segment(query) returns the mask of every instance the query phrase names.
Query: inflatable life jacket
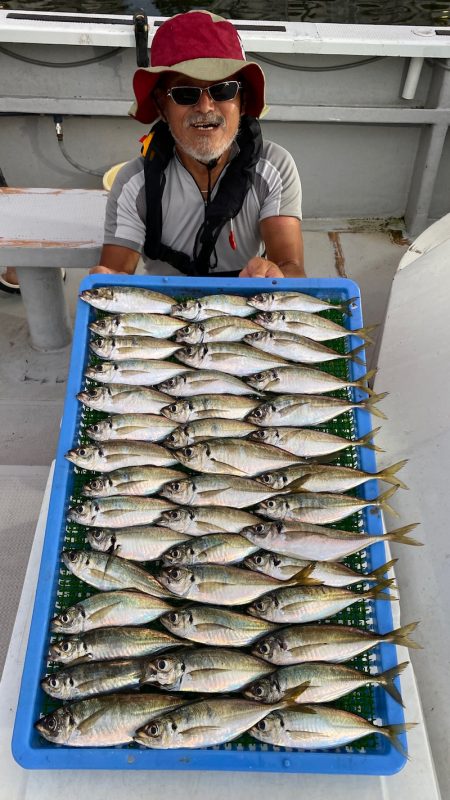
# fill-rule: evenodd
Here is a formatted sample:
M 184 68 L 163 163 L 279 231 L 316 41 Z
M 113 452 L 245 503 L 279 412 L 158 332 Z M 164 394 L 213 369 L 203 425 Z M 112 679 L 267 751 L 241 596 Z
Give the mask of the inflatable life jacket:
M 164 172 L 174 153 L 175 143 L 166 122 L 158 121 L 144 141 L 143 148 L 146 203 L 146 236 L 144 246 L 144 253 L 149 259 L 165 261 L 185 275 L 200 276 L 208 276 L 211 266 L 211 256 L 214 252 L 218 237 L 225 224 L 235 218 L 241 209 L 247 192 L 253 184 L 257 163 L 260 157 L 262 146 L 262 138 L 259 122 L 254 118 L 243 114 L 236 140 L 239 147 L 239 152 L 228 165 L 227 169 L 220 181 L 217 192 L 213 200 L 206 204 L 204 220 L 197 233 L 195 239 L 192 258 L 184 252 L 176 250 L 162 243 L 162 198 L 166 180 Z M 221 272 L 216 275 L 223 277 L 228 273 Z

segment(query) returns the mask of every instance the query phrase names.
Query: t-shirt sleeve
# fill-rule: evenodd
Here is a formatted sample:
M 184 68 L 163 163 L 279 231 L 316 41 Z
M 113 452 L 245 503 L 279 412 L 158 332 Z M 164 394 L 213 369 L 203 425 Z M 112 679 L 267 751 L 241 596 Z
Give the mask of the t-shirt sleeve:
M 145 239 L 145 209 L 143 209 L 143 196 L 145 192 L 144 181 L 143 162 L 141 157 L 126 163 L 117 174 L 107 200 L 105 220 L 104 243 L 123 246 L 142 253 Z
M 264 154 L 257 165 L 255 180 L 255 187 L 260 201 L 260 220 L 275 216 L 292 216 L 302 220 L 302 192 L 300 179 L 296 164 L 290 153 L 280 146 L 271 142 L 267 142 Z

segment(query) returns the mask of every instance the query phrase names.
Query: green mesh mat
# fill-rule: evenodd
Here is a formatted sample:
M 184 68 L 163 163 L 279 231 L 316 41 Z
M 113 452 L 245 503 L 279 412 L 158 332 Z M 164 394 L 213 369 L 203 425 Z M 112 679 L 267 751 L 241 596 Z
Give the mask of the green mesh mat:
M 60 614 L 64 609 L 87 597 L 98 592 L 70 573 L 61 560 L 53 616 Z M 381 690 L 371 686 L 365 686 L 330 704 L 336 707 L 361 715 L 372 722 L 380 717 L 377 700 L 377 695 Z M 374 602 L 361 600 L 319 624 L 335 623 L 375 631 Z M 354 411 L 349 411 L 323 425 L 314 427 L 354 441 L 357 437 Z M 67 520 L 62 549 L 89 549 L 86 539 L 87 528 Z M 84 407 L 80 417 L 78 432 L 74 447 L 91 442 L 86 432 L 87 427 L 108 416 L 108 414 Z M 386 746 L 379 736 L 369 735 L 341 748 L 326 752 L 379 752 Z M 347 662 L 347 665 L 372 674 L 380 671 L 379 647 L 374 648 Z M 290 750 L 293 748 L 279 748 L 256 741 L 247 733 L 236 740 L 212 749 L 243 750 Z M 82 486 L 98 473 L 75 467 L 73 485 L 69 506 L 75 505 L 82 497 Z M 344 358 L 318 365 L 310 365 L 345 380 L 350 380 L 349 361 Z M 337 454 L 330 463 L 353 468 L 359 468 L 358 447 L 350 446 Z M 370 550 L 362 550 L 343 561 L 352 569 L 365 573 L 371 571 Z M 363 512 L 358 512 L 334 525 L 328 526 L 360 533 L 364 527 Z M 61 705 L 60 701 L 44 695 L 40 713 L 47 714 Z M 324 343 L 342 354 L 347 352 L 347 337 Z M 344 316 L 341 312 L 333 310 L 320 313 L 325 317 L 339 324 L 344 324 Z M 349 387 L 326 394 L 348 400 L 353 399 Z M 151 573 L 159 566 L 159 562 L 145 562 L 139 564 Z M 46 675 L 56 671 L 61 667 L 48 659 Z M 96 364 L 102 360 L 90 352 L 88 364 Z M 165 630 L 156 619 L 149 627 Z M 362 582 L 352 588 L 356 592 L 368 586 Z M 56 641 L 60 636 L 50 634 L 50 642 Z M 94 382 L 86 380 L 86 385 L 93 386 Z M 97 316 L 104 316 L 105 312 L 98 311 Z M 123 747 L 132 748 L 138 745 L 130 744 Z M 146 686 L 139 691 L 151 691 Z M 265 392 L 267 399 L 272 395 Z M 241 611 L 239 607 L 232 608 Z

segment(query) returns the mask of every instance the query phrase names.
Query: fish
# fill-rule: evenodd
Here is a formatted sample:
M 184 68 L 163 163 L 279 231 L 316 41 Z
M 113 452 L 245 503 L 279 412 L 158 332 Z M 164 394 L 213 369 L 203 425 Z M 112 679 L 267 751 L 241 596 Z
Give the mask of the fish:
M 78 501 L 77 505 L 69 509 L 68 519 L 79 524 L 89 526 L 119 528 L 136 525 L 151 524 L 157 520 L 163 511 L 173 508 L 173 504 L 159 498 L 126 497 L 120 496 L 116 497 L 96 498 L 92 500 Z
M 62 553 L 62 561 L 71 573 L 90 585 L 102 591 L 108 591 L 118 589 L 133 589 L 157 597 L 166 598 L 171 596 L 152 575 L 129 561 L 119 557 L 96 552 L 77 550 L 67 550 Z
M 331 493 L 295 492 L 295 481 L 289 488 L 294 493 L 272 497 L 262 502 L 256 507 L 255 512 L 265 517 L 293 522 L 327 525 L 344 519 L 361 510 L 370 508 L 387 511 L 394 515 L 399 516 L 395 510 L 387 502 L 397 490 L 398 486 L 393 486 L 377 498 L 370 500 L 366 500 L 362 498 Z
M 171 609 L 171 605 L 160 598 L 139 591 L 103 591 L 79 601 L 71 607 L 65 609 L 51 620 L 51 629 L 53 633 L 62 634 L 74 634 L 83 633 L 96 628 L 105 627 L 131 625 L 142 625 L 152 621 Z
M 166 339 L 172 336 L 179 329 L 183 327 L 185 323 L 183 321 L 167 315 L 154 313 L 120 313 L 97 319 L 88 325 L 89 329 L 94 333 L 101 336 L 150 336 L 160 339 Z
M 269 330 L 281 332 L 285 331 L 321 342 L 338 339 L 351 335 L 373 344 L 373 340 L 369 337 L 369 333 L 378 326 L 368 326 L 355 330 L 351 330 L 318 315 L 300 311 L 288 310 L 284 311 L 275 311 L 263 312 L 256 314 L 255 319 L 256 323 Z
M 246 539 L 235 533 L 212 533 L 197 537 L 190 537 L 183 543 L 175 544 L 163 554 L 162 559 L 165 565 L 185 564 L 189 565 L 200 564 L 226 564 L 239 563 L 252 553 L 256 552 L 257 548 Z M 300 567 L 296 572 L 300 571 Z
M 227 315 L 242 317 L 247 317 L 254 313 L 254 309 L 247 304 L 246 298 L 239 295 L 218 294 L 214 294 L 195 299 L 188 300 L 173 305 L 171 311 L 174 316 L 193 321 L 202 321 L 211 317 Z
M 116 286 L 99 287 L 85 290 L 79 295 L 82 300 L 95 308 L 114 313 L 137 313 L 170 314 L 174 299 L 160 293 L 142 287 Z
M 75 636 L 54 642 L 50 646 L 49 655 L 51 660 L 63 664 L 68 664 L 147 656 L 172 648 L 181 646 L 183 642 L 166 633 L 143 627 L 134 627 L 121 626 L 94 629 L 80 636 Z
M 109 338 L 105 337 L 97 336 L 90 341 L 90 348 L 95 354 L 101 358 L 108 359 L 115 361 L 121 361 L 133 359 L 164 359 L 169 357 L 175 353 L 181 346 L 168 340 L 142 336 L 114 337 Z
M 213 418 L 243 420 L 245 416 L 259 405 L 259 400 L 247 397 L 228 394 L 200 394 L 186 399 L 182 399 L 162 407 L 161 413 L 168 418 L 182 424 L 207 418 Z
M 269 463 L 274 468 L 278 466 L 286 466 L 298 462 L 298 457 L 278 447 L 232 437 L 227 439 L 212 439 L 179 449 L 175 453 L 180 463 L 189 468 L 203 473 L 244 477 L 253 477 L 270 468 Z
M 338 562 L 319 561 L 313 562 L 303 559 L 295 559 L 291 557 L 260 550 L 244 559 L 244 563 L 249 569 L 253 569 L 281 581 L 289 580 L 302 569 L 311 565 L 310 577 L 328 586 L 341 587 L 347 587 L 358 583 L 379 582 L 388 571 L 394 566 L 398 559 L 394 559 L 367 573 L 363 573 L 353 570 L 345 565 Z
M 236 738 L 247 730 L 271 710 L 291 704 L 292 700 L 283 700 L 273 705 L 266 705 L 247 700 L 234 698 L 213 698 L 199 701 L 186 706 L 183 714 L 181 709 L 167 714 L 138 729 L 134 738 L 140 744 L 151 748 L 166 749 L 207 747 L 227 742 Z M 301 693 L 301 688 L 295 692 Z
M 408 488 L 397 476 L 397 472 L 406 465 L 407 460 L 403 460 L 374 473 L 369 473 L 362 470 L 347 467 L 321 464 L 295 465 L 259 475 L 256 480 L 275 489 L 284 489 L 294 482 L 301 487 L 303 491 L 322 492 L 344 492 L 361 485 L 373 479 L 386 482 L 404 489 Z
M 304 364 L 318 364 L 341 359 L 354 362 L 360 365 L 365 365 L 365 361 L 359 358 L 358 354 L 365 348 L 364 344 L 346 353 L 341 353 L 309 338 L 284 331 L 278 332 L 261 329 L 243 336 L 243 342 L 262 352 L 275 354 L 292 362 L 298 362 Z
M 263 330 L 260 326 L 252 320 L 235 316 L 217 316 L 209 318 L 201 322 L 193 323 L 180 329 L 176 332 L 175 339 L 176 343 L 193 344 L 200 344 L 208 342 L 230 342 L 241 341 L 247 334 Z
M 275 292 L 266 292 L 257 294 L 246 300 L 250 306 L 263 311 L 291 310 L 315 313 L 326 310 L 338 310 L 350 315 L 352 308 L 356 307 L 357 297 L 335 303 L 316 296 L 298 292 L 292 292 L 279 291 Z
M 173 633 L 184 639 L 194 642 L 216 646 L 235 647 L 244 647 L 252 644 L 260 638 L 280 627 L 269 622 L 224 608 L 219 608 L 207 605 L 194 605 L 187 608 L 181 608 L 175 609 L 161 616 L 159 620 L 163 626 Z
M 404 662 L 382 672 L 374 673 L 366 672 L 338 664 L 319 662 L 307 662 L 300 664 L 283 667 L 265 677 L 257 679 L 242 691 L 245 697 L 265 703 L 277 702 L 285 696 L 290 690 L 308 682 L 307 686 L 297 702 L 304 703 L 327 703 L 339 698 L 366 685 L 379 686 L 386 690 L 397 703 L 404 706 L 400 693 L 394 684 L 394 679 L 404 671 L 410 662 Z
M 85 374 L 87 378 L 100 382 L 143 386 L 156 384 L 189 371 L 187 367 L 168 361 L 150 359 L 146 360 L 138 359 L 132 359 L 125 361 L 104 361 L 98 364 L 87 366 Z
M 384 633 L 338 624 L 316 624 L 294 625 L 272 632 L 256 641 L 252 650 L 255 655 L 279 666 L 315 661 L 324 661 L 338 663 L 347 661 L 383 642 L 416 649 L 421 649 L 420 645 L 410 638 L 419 623 L 414 622 L 394 630 Z M 179 611 L 175 610 L 161 617 L 161 622 Z
M 266 369 L 280 365 L 289 365 L 285 359 L 262 352 L 241 343 L 214 342 L 209 344 L 195 345 L 190 345 L 175 352 L 175 358 L 191 368 L 213 370 L 229 373 L 234 376 L 244 377 L 255 373 L 260 369 Z
M 246 526 L 256 525 L 261 520 L 253 514 L 236 508 L 226 508 L 218 506 L 191 507 L 179 507 L 162 513 L 157 521 L 172 529 L 193 536 L 199 536 L 210 533 L 222 532 L 239 533 Z
M 171 501 L 168 506 L 172 507 L 172 501 L 181 505 L 204 506 L 210 505 L 225 506 L 235 508 L 243 508 L 253 505 L 274 494 L 273 490 L 264 487 L 252 479 L 220 474 L 216 475 L 202 475 L 188 477 L 184 480 L 173 481 L 165 485 L 160 492 L 161 496 Z
M 177 460 L 169 450 L 157 444 L 142 442 L 109 442 L 98 445 L 82 445 L 67 452 L 64 457 L 80 468 L 107 473 L 119 469 L 134 466 L 142 466 L 167 467 L 177 464 Z
M 294 427 L 267 427 L 254 431 L 248 435 L 248 439 L 263 444 L 268 444 L 281 449 L 285 454 L 290 453 L 300 458 L 319 458 L 325 455 L 338 452 L 348 447 L 363 446 L 378 452 L 385 452 L 371 441 L 381 428 L 376 428 L 363 436 L 351 440 L 328 433 L 324 431 L 312 429 L 302 429 Z
M 87 407 L 108 413 L 144 413 L 159 414 L 162 408 L 172 401 L 170 396 L 148 387 L 144 387 L 115 384 L 107 384 L 99 386 L 90 386 L 76 395 L 77 399 Z
M 280 582 L 266 576 L 237 567 L 227 565 L 205 564 L 192 566 L 175 566 L 165 567 L 155 574 L 156 579 L 170 592 L 174 595 L 198 602 L 213 605 L 217 604 L 226 606 L 241 605 L 254 599 L 273 589 L 282 586 Z M 302 571 L 287 583 L 295 589 L 297 585 L 308 581 L 309 569 Z
M 238 378 L 216 370 L 190 370 L 162 382 L 156 387 L 162 392 L 179 397 L 188 397 L 204 393 L 239 395 L 255 394 L 255 390 Z
M 234 419 L 222 419 L 212 418 L 210 419 L 200 419 L 173 430 L 164 440 L 163 445 L 169 448 L 180 448 L 213 438 L 227 438 L 242 437 L 257 429 L 256 426 L 248 422 Z
M 88 662 L 65 667 L 56 672 L 49 675 L 40 682 L 41 687 L 50 697 L 66 700 L 84 699 L 91 696 L 121 689 L 139 686 L 140 679 L 143 675 L 144 663 L 143 659 L 115 659 L 110 661 Z
M 392 585 L 392 579 L 382 581 L 370 589 L 357 593 L 345 588 L 337 587 L 305 585 L 281 588 L 259 597 L 245 609 L 247 613 L 272 622 L 283 624 L 312 622 L 332 616 L 352 604 L 366 600 L 379 600 L 392 601 L 397 599 L 383 591 Z
M 272 667 L 266 662 L 248 654 L 236 650 L 208 647 L 206 648 L 188 648 L 172 653 L 164 653 L 150 659 L 146 663 L 141 683 L 163 687 L 166 691 L 195 692 L 205 694 L 238 691 L 251 681 L 272 671 Z
M 152 414 L 115 414 L 86 427 L 86 433 L 91 439 L 102 442 L 107 441 L 141 441 L 160 442 L 176 429 L 177 425 L 163 416 Z
M 184 704 L 185 700 L 174 695 L 156 694 L 125 694 L 102 695 L 64 705 L 48 714 L 35 723 L 35 728 L 44 738 L 53 743 L 73 747 L 103 747 L 131 743 L 137 729 L 156 717 Z
M 312 561 L 335 561 L 343 559 L 380 541 L 392 541 L 398 543 L 419 546 L 423 544 L 408 535 L 417 525 L 417 523 L 410 524 L 383 535 L 369 535 L 363 532 L 352 532 L 303 523 L 288 523 L 284 521 L 265 523 L 261 520 L 255 525 L 241 528 L 240 534 L 250 541 L 271 552 Z
M 125 559 L 133 561 L 152 561 L 161 558 L 164 553 L 172 547 L 186 541 L 190 541 L 191 537 L 165 527 L 149 526 L 135 526 L 115 529 L 90 528 L 87 533 L 87 541 L 94 550 L 113 554 Z
M 247 422 L 260 426 L 309 426 L 322 424 L 354 409 L 369 411 L 376 416 L 386 419 L 384 413 L 377 408 L 375 404 L 381 401 L 388 393 L 383 393 L 359 402 L 353 402 L 339 398 L 322 395 L 288 394 L 274 397 L 250 411 L 246 418 Z
M 347 744 L 369 734 L 377 733 L 387 738 L 395 749 L 406 757 L 406 752 L 397 735 L 414 727 L 414 723 L 408 723 L 382 726 L 373 724 L 367 720 L 355 714 L 332 707 L 317 705 L 306 705 L 297 710 L 278 711 L 261 720 L 249 729 L 249 733 L 258 740 L 274 745 L 308 750 L 334 748 Z
M 363 391 L 372 396 L 374 391 L 366 384 L 375 374 L 377 370 L 370 370 L 361 378 L 354 381 L 342 379 L 324 371 L 304 366 L 298 365 L 294 366 L 281 366 L 265 370 L 246 377 L 246 382 L 255 390 L 286 394 L 318 394 L 352 387 Z
M 184 473 L 177 470 L 165 468 L 137 466 L 115 470 L 92 479 L 82 487 L 82 494 L 88 497 L 110 497 L 120 495 L 146 496 L 156 494 L 166 483 L 180 477 L 184 477 Z

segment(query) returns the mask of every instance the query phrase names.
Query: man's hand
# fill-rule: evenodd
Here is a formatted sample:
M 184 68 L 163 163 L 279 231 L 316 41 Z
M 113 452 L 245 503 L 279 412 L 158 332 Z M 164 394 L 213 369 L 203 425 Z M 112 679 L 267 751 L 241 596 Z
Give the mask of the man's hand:
M 255 257 L 250 260 L 241 272 L 239 273 L 239 277 L 246 278 L 246 277 L 277 278 L 282 278 L 286 276 L 284 274 L 275 262 L 259 257 Z
M 89 274 L 95 274 L 99 273 L 106 274 L 130 274 L 126 271 L 121 271 L 109 268 L 102 265 L 97 265 L 89 269 Z

